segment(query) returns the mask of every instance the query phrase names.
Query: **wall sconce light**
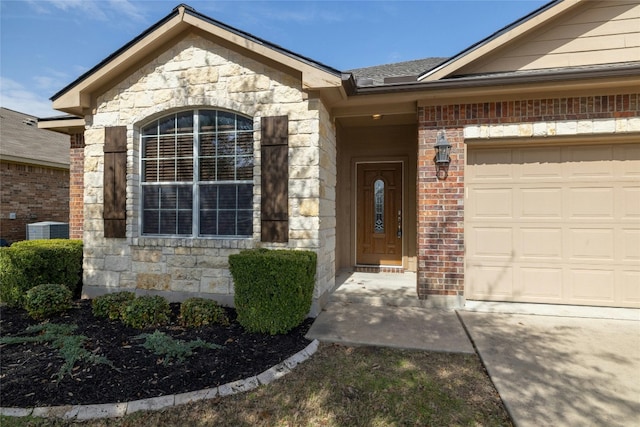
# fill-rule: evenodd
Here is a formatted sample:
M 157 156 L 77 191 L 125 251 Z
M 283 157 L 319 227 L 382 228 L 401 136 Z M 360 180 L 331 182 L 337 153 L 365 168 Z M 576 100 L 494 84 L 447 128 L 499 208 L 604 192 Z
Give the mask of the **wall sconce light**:
M 451 144 L 447 141 L 445 131 L 443 130 L 437 133 L 436 139 L 436 143 L 434 146 L 435 152 L 435 156 L 434 160 L 436 165 L 437 175 L 438 179 L 445 179 L 448 175 L 448 168 L 451 160 L 450 157 L 451 148 Z

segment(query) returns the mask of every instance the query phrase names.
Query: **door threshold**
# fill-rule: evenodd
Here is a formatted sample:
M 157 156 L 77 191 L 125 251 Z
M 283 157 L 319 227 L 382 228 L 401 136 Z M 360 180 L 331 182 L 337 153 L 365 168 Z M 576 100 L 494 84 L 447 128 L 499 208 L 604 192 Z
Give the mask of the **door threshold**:
M 376 273 L 404 273 L 405 271 L 404 266 L 384 266 L 362 265 L 357 265 L 353 267 L 355 272 Z

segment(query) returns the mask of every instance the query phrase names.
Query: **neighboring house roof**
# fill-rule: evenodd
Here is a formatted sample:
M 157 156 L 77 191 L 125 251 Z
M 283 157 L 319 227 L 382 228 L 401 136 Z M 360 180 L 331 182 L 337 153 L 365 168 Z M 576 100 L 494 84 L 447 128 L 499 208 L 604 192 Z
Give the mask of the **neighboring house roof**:
M 45 166 L 58 168 L 69 169 L 70 159 L 70 136 L 38 128 L 38 117 L 0 107 L 0 160 Z

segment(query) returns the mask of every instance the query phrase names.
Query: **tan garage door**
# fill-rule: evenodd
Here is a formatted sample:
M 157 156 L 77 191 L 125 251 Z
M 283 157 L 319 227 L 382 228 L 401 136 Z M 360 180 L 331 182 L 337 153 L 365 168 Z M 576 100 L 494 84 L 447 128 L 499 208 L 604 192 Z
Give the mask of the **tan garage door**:
M 518 148 L 485 148 L 469 146 L 467 156 L 465 214 L 465 244 L 466 248 L 465 295 L 467 299 L 626 307 L 640 307 L 640 143 L 628 144 L 573 145 Z

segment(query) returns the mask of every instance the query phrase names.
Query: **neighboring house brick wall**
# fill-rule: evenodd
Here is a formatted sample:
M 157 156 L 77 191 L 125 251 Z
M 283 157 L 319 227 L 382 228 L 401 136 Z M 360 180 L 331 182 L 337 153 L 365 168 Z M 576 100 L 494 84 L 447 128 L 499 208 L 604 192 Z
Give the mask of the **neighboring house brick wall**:
M 2 188 L 0 195 L 0 236 L 11 243 L 27 239 L 26 229 L 27 224 L 43 221 L 67 222 L 69 217 L 69 171 L 62 169 L 50 168 L 42 166 L 2 161 L 0 165 L 0 180 Z M 16 220 L 9 219 L 10 213 L 16 213 Z
M 590 134 L 637 131 L 640 112 L 640 94 L 612 94 L 591 96 L 548 99 L 536 99 L 430 106 L 421 107 L 418 112 L 419 128 L 418 167 L 418 296 L 425 299 L 430 295 L 464 296 L 464 135 L 471 135 L 475 138 L 523 137 Z M 436 168 L 433 161 L 437 131 L 444 129 L 452 150 L 448 177 L 443 181 L 436 179 Z
M 72 239 L 82 239 L 83 235 L 83 209 L 84 187 L 84 149 L 85 147 L 83 134 L 74 134 L 70 136 L 70 173 L 69 196 L 69 237 Z
M 300 80 L 195 35 L 189 35 L 99 97 L 95 114 L 90 119 L 85 133 L 84 166 L 84 293 L 90 296 L 122 288 L 163 293 L 174 301 L 198 294 L 215 298 L 225 303 L 232 303 L 233 283 L 228 268 L 228 256 L 244 249 L 259 246 L 306 249 L 318 252 L 319 256 L 316 298 L 333 288 L 335 274 L 323 264 L 333 258 L 335 242 L 324 230 L 333 225 L 328 221 L 322 222 L 319 215 L 335 215 L 335 195 L 326 189 L 334 184 L 325 175 L 335 174 L 335 131 L 323 104 L 317 100 L 308 100 L 302 89 Z M 141 237 L 138 230 L 139 190 L 139 128 L 150 120 L 173 111 L 191 108 L 219 108 L 234 111 L 254 118 L 254 234 L 252 239 L 198 239 Z M 289 115 L 289 242 L 285 244 L 260 244 L 260 117 Z M 103 212 L 104 127 L 127 126 L 127 239 L 104 239 Z M 332 159 L 321 159 L 321 151 Z

